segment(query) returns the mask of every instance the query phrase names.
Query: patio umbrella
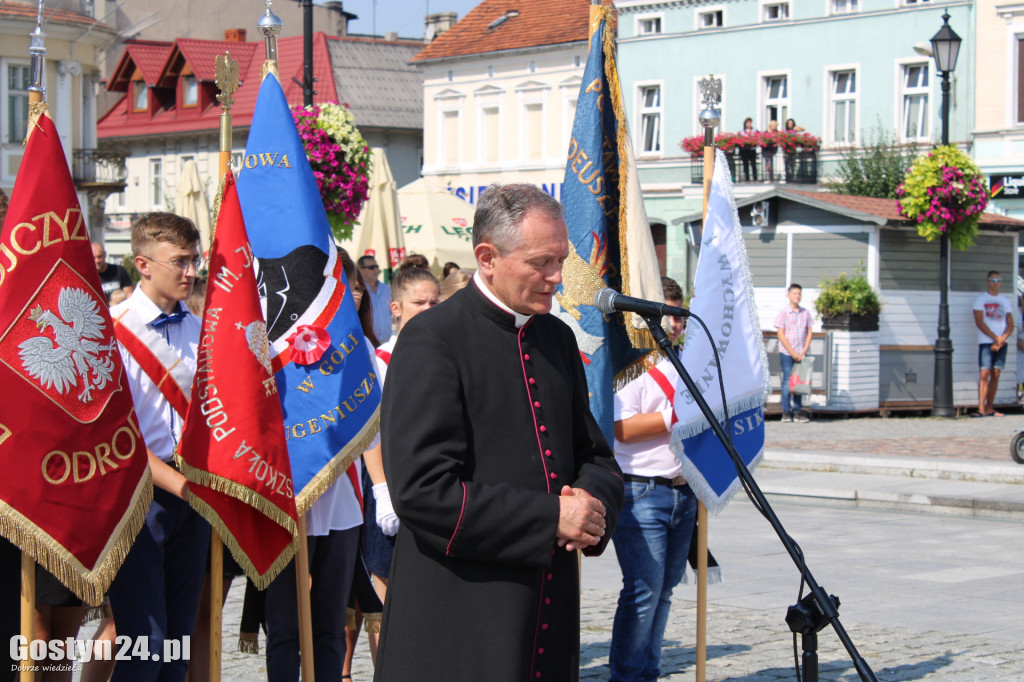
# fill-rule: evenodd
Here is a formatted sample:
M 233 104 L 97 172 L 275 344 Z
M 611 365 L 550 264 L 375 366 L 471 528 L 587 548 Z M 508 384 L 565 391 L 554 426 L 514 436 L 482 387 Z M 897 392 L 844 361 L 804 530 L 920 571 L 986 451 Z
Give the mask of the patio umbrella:
M 469 272 L 475 270 L 475 260 L 472 244 L 472 231 L 474 206 L 450 193 L 434 179 L 422 178 L 398 190 L 398 199 L 406 248 L 409 253 L 420 253 L 428 258 L 433 272 L 439 276 L 445 262 L 453 261 Z
M 204 185 L 200 177 L 197 165 L 194 160 L 189 160 L 183 165 L 181 177 L 176 188 L 175 210 L 178 215 L 188 218 L 193 221 L 201 235 L 201 243 L 204 250 L 209 249 L 211 245 L 211 232 L 210 211 Z
M 385 154 L 381 148 L 372 148 L 372 165 L 369 180 L 369 193 L 351 238 L 340 243 L 349 252 L 354 261 L 364 255 L 373 255 L 382 269 L 395 268 L 405 255 L 403 235 L 400 228 L 398 199 L 396 185 Z

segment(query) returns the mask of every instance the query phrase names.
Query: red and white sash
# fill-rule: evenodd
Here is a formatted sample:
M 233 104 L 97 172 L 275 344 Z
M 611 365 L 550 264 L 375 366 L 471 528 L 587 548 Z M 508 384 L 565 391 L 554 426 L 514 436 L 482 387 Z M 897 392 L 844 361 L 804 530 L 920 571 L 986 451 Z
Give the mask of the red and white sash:
M 193 381 L 194 373 L 180 358 L 177 351 L 168 344 L 161 334 L 149 328 L 136 311 L 127 307 L 123 312 L 114 319 L 114 332 L 119 342 L 135 360 L 181 418 L 184 419 L 188 409 Z

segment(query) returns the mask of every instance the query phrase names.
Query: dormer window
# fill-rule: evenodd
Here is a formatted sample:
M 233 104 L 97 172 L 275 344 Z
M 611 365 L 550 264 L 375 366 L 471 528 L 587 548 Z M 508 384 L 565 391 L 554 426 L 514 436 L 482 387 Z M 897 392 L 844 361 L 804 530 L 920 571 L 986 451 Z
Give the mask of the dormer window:
M 186 74 L 181 77 L 181 95 L 183 107 L 194 107 L 198 105 L 198 83 L 194 74 Z
M 138 112 L 149 110 L 148 93 L 148 85 L 140 78 L 131 82 L 132 99 L 133 107 L 133 111 Z

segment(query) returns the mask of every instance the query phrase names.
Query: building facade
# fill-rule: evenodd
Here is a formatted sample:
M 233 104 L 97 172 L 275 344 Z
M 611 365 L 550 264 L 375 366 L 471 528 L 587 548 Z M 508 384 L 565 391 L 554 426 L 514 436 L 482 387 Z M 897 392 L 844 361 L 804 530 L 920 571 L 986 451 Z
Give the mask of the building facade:
M 570 134 L 588 46 L 589 1 L 571 0 L 555 3 L 544 0 L 522 0 L 512 9 L 504 0 L 485 0 L 422 51 L 413 62 L 423 73 L 424 150 L 423 176 L 435 178 L 456 195 L 472 203 L 490 183 L 525 182 L 535 184 L 560 200 Z
M 47 8 L 44 25 L 46 56 L 44 82 L 49 112 L 54 121 L 78 191 L 79 200 L 91 234 L 96 235 L 101 227 L 102 205 L 109 193 L 120 190 L 124 185 L 124 158 L 118 154 L 107 155 L 98 153 L 96 131 L 97 113 L 97 93 L 101 77 L 98 60 L 102 47 L 116 35 L 112 28 L 80 12 Z M 0 4 L 0 124 L 0 188 L 9 196 L 24 155 L 23 141 L 26 136 L 31 65 L 29 52 L 30 36 L 36 27 L 37 5 L 12 1 Z
M 108 80 L 107 89 L 122 94 L 116 105 L 99 121 L 98 133 L 102 146 L 127 151 L 127 184 L 124 191 L 110 197 L 106 204 L 108 252 L 115 255 L 128 252 L 131 221 L 139 214 L 156 210 L 173 210 L 176 188 L 186 163 L 194 161 L 205 186 L 209 205 L 213 205 L 218 183 L 220 110 L 213 68 L 215 56 L 229 52 L 239 63 L 240 84 L 233 109 L 232 155 L 236 169 L 240 167 L 259 87 L 264 54 L 263 42 L 245 41 L 245 31 L 228 31 L 229 40 L 127 41 L 125 53 Z M 361 37 L 331 37 L 318 32 L 313 39 L 315 102 L 347 103 L 369 145 L 384 148 L 397 183 L 403 184 L 418 179 L 422 158 L 421 80 L 418 71 L 407 63 L 424 47 L 421 42 Z M 291 104 L 302 104 L 304 92 L 295 79 L 302 79 L 302 37 L 296 36 L 278 40 L 279 70 L 285 95 Z

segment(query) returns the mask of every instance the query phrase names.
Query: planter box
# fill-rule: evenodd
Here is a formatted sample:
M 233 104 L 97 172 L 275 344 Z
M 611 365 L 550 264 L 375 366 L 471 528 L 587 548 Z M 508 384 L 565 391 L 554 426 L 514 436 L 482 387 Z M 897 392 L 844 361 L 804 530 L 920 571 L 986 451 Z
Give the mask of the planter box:
M 822 326 L 823 330 L 832 331 L 847 331 L 862 332 L 879 331 L 879 319 L 877 313 L 858 315 L 846 313 L 834 316 L 822 316 Z

